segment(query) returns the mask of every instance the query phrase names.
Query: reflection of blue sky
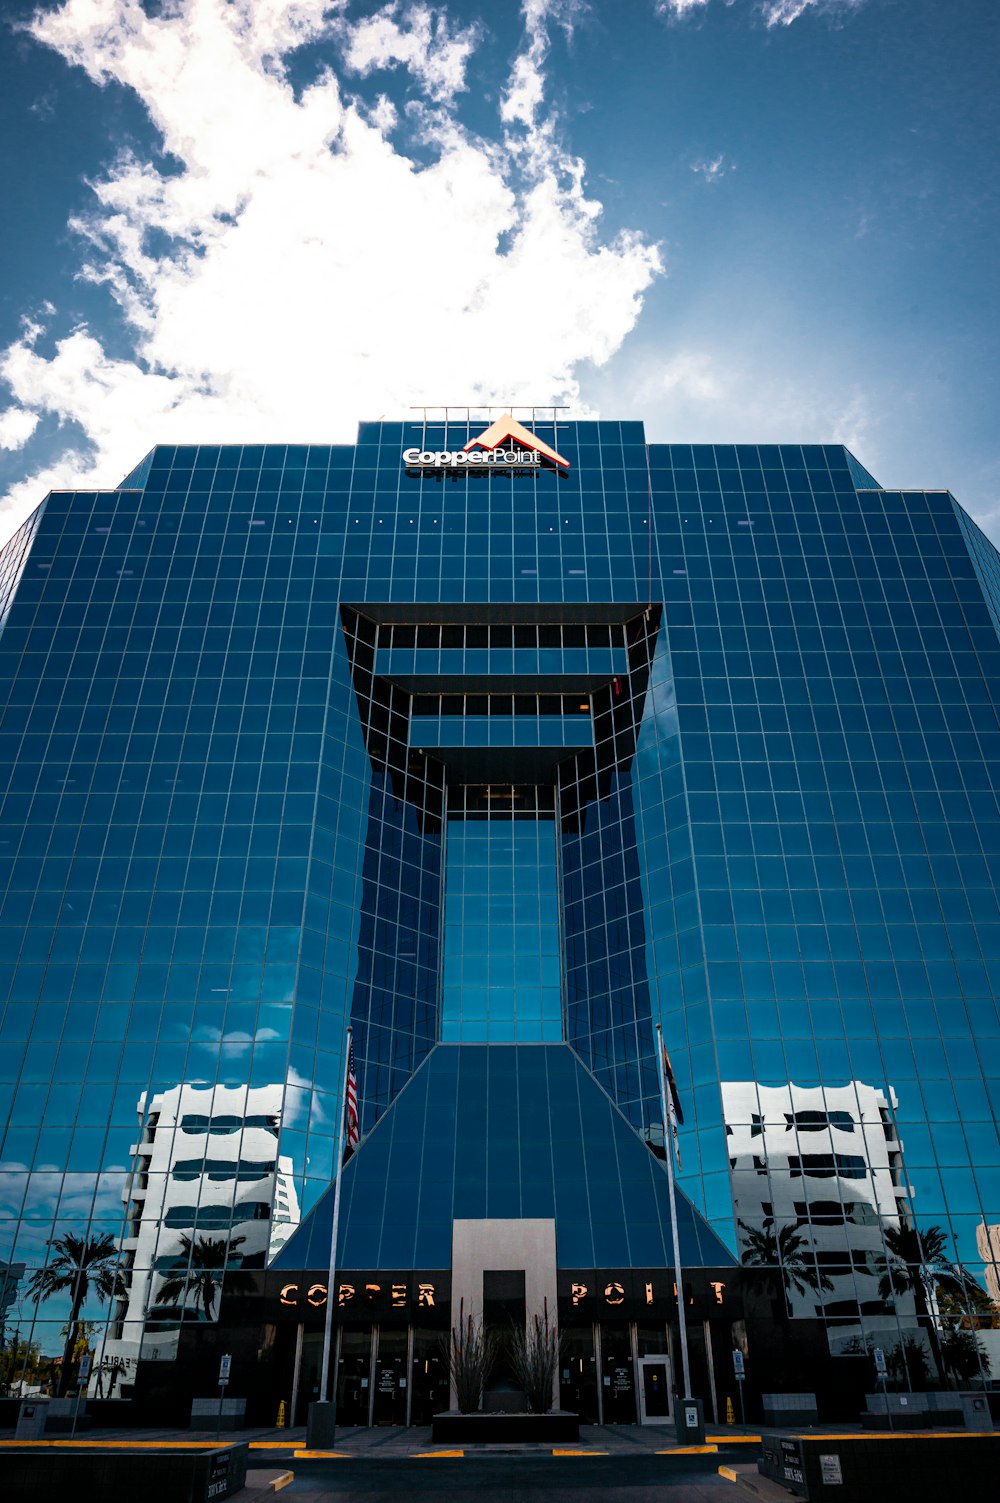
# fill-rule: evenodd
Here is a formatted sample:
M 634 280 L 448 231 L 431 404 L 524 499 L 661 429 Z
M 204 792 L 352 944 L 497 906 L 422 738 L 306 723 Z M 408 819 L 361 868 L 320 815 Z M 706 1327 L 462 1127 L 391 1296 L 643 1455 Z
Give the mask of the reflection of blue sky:
M 445 900 L 441 1029 L 445 1041 L 519 1042 L 560 1039 L 562 1032 L 555 825 L 552 819 L 536 821 L 449 821 L 446 848 Z

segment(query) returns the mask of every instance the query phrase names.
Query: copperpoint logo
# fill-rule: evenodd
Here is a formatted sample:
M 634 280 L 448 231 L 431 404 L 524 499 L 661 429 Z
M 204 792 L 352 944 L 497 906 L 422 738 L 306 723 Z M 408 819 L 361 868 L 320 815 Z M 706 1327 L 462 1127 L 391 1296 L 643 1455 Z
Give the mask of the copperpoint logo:
M 403 461 L 408 468 L 457 470 L 467 468 L 527 468 L 540 466 L 542 458 L 564 470 L 569 469 L 569 461 L 516 420 L 511 414 L 505 413 L 482 433 L 465 444 L 462 450 L 436 451 L 409 448 L 403 451 Z M 506 447 L 509 441 L 519 447 Z

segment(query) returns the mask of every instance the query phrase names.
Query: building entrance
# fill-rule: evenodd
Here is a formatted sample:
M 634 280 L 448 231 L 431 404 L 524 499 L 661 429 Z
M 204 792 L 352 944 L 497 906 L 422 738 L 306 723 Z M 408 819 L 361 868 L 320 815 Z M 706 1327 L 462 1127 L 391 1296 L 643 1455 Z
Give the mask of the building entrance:
M 407 1370 L 407 1329 L 399 1329 L 380 1329 L 378 1336 L 378 1354 L 374 1365 L 373 1388 L 372 1423 L 377 1426 L 406 1425 L 408 1375 Z
M 346 1427 L 368 1426 L 371 1422 L 370 1414 L 371 1402 L 372 1331 L 343 1329 L 341 1333 L 337 1371 L 337 1424 Z
M 670 1363 L 667 1355 L 652 1355 L 639 1358 L 639 1391 L 640 1423 L 644 1425 L 666 1424 L 671 1421 Z
M 636 1424 L 637 1414 L 632 1338 L 630 1326 L 626 1323 L 601 1325 L 601 1349 L 603 1420 L 605 1424 Z
M 562 1409 L 579 1414 L 582 1424 L 599 1424 L 597 1365 L 594 1346 L 593 1328 L 570 1328 L 563 1329 L 560 1365 L 559 1403 Z
M 306 1425 L 309 1405 L 319 1399 L 319 1380 L 321 1368 L 322 1346 L 322 1333 L 306 1332 L 303 1337 L 299 1362 L 296 1408 L 296 1412 L 291 1418 L 291 1425 Z
M 447 1331 L 414 1331 L 411 1371 L 410 1423 L 419 1426 L 430 1425 L 434 1414 L 449 1408 L 449 1386 L 445 1354 L 448 1338 Z

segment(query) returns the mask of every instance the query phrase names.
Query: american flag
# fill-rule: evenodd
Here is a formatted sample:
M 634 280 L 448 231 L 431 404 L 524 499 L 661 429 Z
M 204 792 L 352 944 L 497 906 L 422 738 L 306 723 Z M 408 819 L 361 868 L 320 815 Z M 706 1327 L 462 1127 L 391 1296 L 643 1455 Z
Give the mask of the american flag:
M 682 1169 L 678 1129 L 678 1124 L 683 1124 L 684 1119 L 677 1086 L 666 1048 L 661 1039 L 661 1049 L 667 1111 L 678 1170 Z
M 357 1085 L 355 1059 L 352 1040 L 349 1045 L 345 1108 L 345 1156 L 349 1156 L 358 1146 L 360 1133 L 359 1126 Z

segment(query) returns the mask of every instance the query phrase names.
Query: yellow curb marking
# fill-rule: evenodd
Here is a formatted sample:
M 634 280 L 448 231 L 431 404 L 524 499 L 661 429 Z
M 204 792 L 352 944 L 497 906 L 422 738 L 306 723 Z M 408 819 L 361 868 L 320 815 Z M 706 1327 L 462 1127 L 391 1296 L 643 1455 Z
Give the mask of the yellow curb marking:
M 738 1444 L 757 1443 L 761 1442 L 761 1436 L 757 1434 L 749 1435 L 706 1435 L 706 1443 L 723 1444 L 727 1446 Z
M 334 1451 L 298 1449 L 293 1451 L 293 1459 L 350 1459 L 349 1453 L 345 1453 Z
M 874 1440 L 895 1441 L 907 1439 L 923 1440 L 928 1439 L 973 1439 L 992 1432 L 960 1431 L 910 1431 L 876 1432 L 866 1431 L 839 1433 L 818 1432 L 800 1433 L 795 1435 L 795 1439 L 810 1440 L 835 1441 L 842 1442 L 847 1441 Z
M 552 1456 L 604 1456 L 610 1454 L 606 1451 L 591 1450 L 581 1449 L 567 1449 L 557 1448 L 552 1451 Z
M 0 1446 L 9 1447 L 68 1447 L 80 1449 L 94 1449 L 107 1448 L 119 1450 L 126 1449 L 153 1449 L 158 1450 L 171 1449 L 182 1450 L 217 1449 L 229 1442 L 217 1441 L 182 1441 L 56 1440 L 44 1440 L 0 1441 Z
M 654 1454 L 665 1455 L 708 1454 L 717 1454 L 718 1446 L 714 1444 L 706 1444 L 681 1447 L 676 1447 L 658 1451 Z
M 464 1450 L 442 1450 L 419 1453 L 410 1453 L 413 1458 L 419 1459 L 435 1457 L 458 1458 L 462 1458 L 465 1454 Z
M 730 1467 L 723 1465 L 718 1467 L 718 1474 L 728 1480 L 735 1483 L 738 1480 L 736 1471 Z
M 294 1481 L 294 1473 L 289 1471 L 276 1478 L 270 1485 L 270 1489 L 276 1493 L 289 1485 Z

